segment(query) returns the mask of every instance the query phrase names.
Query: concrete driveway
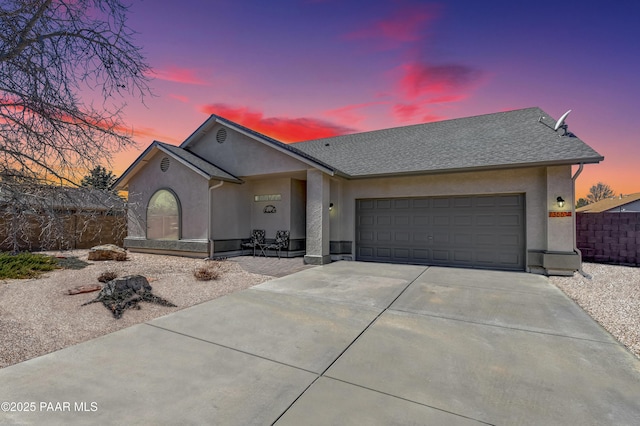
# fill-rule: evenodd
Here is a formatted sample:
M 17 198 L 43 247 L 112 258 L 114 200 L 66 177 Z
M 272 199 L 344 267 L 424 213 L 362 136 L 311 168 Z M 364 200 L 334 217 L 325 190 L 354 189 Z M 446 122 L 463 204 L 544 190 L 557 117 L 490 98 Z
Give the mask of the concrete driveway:
M 303 271 L 139 325 L 0 370 L 0 402 L 11 411 L 0 412 L 2 424 L 90 424 L 353 425 L 460 425 L 489 424 L 512 425 L 637 425 L 640 420 L 640 362 L 543 276 L 519 273 L 352 262 L 339 262 Z

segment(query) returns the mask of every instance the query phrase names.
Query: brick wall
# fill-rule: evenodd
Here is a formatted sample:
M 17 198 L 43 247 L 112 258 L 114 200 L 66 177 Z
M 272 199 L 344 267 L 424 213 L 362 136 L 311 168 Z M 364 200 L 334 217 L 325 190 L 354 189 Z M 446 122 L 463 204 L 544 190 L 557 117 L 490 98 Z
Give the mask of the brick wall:
M 577 245 L 582 253 L 582 260 L 588 262 L 605 263 L 635 266 L 640 266 L 640 213 L 626 212 L 619 213 L 576 213 Z

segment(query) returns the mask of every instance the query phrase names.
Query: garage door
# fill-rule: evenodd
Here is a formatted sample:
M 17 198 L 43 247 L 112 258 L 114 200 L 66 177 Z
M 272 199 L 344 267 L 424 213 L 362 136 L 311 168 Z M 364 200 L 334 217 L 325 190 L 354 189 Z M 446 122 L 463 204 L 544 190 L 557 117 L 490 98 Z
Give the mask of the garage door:
M 525 270 L 525 211 L 523 194 L 505 195 L 484 195 L 452 197 L 362 199 L 356 200 L 356 259 L 365 261 L 469 267 L 511 270 Z

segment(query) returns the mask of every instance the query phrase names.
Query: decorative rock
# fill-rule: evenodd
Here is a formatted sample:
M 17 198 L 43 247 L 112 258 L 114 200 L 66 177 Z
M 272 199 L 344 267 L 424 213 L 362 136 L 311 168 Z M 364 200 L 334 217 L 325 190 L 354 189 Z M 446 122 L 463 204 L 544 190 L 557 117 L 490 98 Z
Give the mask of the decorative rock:
M 103 286 L 99 285 L 81 285 L 83 286 L 78 286 L 72 289 L 67 290 L 67 294 L 72 295 L 91 292 L 101 290 Z
M 126 250 L 115 245 L 111 244 L 105 244 L 107 245 L 102 245 L 91 248 L 88 254 L 88 260 L 100 261 L 105 260 L 115 260 L 122 261 L 126 259 L 127 255 Z

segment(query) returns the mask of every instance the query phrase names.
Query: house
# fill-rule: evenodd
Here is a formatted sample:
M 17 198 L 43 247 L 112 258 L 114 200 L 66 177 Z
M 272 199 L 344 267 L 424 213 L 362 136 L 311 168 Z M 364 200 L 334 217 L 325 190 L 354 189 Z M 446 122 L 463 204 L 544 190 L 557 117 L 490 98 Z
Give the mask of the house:
M 603 157 L 542 110 L 538 107 L 347 135 L 292 144 L 286 144 L 213 114 L 178 147 L 154 141 L 117 180 L 116 188 L 129 191 L 129 225 L 125 246 L 134 251 L 208 257 L 241 255 L 253 229 L 264 229 L 272 240 L 277 230 L 290 230 L 289 256 L 304 256 L 305 263 L 324 264 L 337 259 L 527 271 L 549 274 L 570 274 L 580 267 L 580 258 L 575 248 L 574 179 L 571 166 L 601 162 Z
M 576 209 L 576 212 L 593 213 L 600 213 L 605 212 L 609 213 L 632 212 L 640 212 L 640 193 L 623 195 L 623 194 L 602 200 Z

